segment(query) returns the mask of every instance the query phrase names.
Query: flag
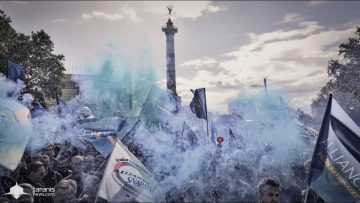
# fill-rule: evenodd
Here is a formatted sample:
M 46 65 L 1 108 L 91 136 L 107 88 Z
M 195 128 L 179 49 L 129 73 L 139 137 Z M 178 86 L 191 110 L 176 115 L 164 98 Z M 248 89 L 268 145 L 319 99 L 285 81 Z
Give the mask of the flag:
M 229 148 L 238 148 L 239 146 L 235 136 L 231 129 L 229 129 Z
M 197 117 L 200 118 L 207 120 L 207 114 L 206 99 L 205 88 L 199 88 L 201 89 L 191 90 L 194 95 L 194 96 L 190 104 L 191 111 L 196 114 Z
M 91 143 L 97 151 L 106 157 L 111 153 L 115 140 L 117 136 L 123 137 L 124 131 L 128 129 L 128 122 L 131 120 L 129 119 L 126 120 L 124 117 L 109 117 L 105 118 L 99 118 L 93 122 L 81 123 L 81 127 L 85 129 L 81 138 Z
M 326 202 L 356 202 L 360 200 L 360 129 L 350 117 L 345 112 L 330 94 L 325 114 L 314 151 L 309 173 L 307 179 L 308 186 L 320 197 Z
M 192 130 L 186 123 L 186 122 L 183 123 L 182 136 L 183 141 L 182 143 L 183 147 L 182 145 L 183 150 L 188 149 L 190 146 L 193 149 L 197 146 L 199 145 L 199 140 L 195 133 Z
M 112 137 L 115 133 L 116 136 L 116 132 L 106 131 L 102 132 L 98 132 L 90 130 L 85 130 L 82 139 L 87 141 L 92 144 L 97 151 L 102 155 L 105 157 L 107 157 L 111 152 L 113 148 L 114 144 L 115 143 L 113 143 L 115 139 Z
M 210 127 L 210 143 L 215 143 L 213 144 L 217 145 L 216 136 L 217 138 L 217 133 L 218 133 L 214 122 L 212 120 Z
M 18 79 L 24 81 L 24 68 L 19 65 L 15 63 L 8 59 L 7 62 L 7 78 L 12 81 L 17 82 Z
M 120 142 L 116 142 L 114 148 L 108 161 L 98 192 L 97 196 L 111 202 L 157 202 L 164 201 L 163 194 L 150 173 L 140 161 Z
M 0 161 L 0 165 L 1 165 L 9 169 L 14 170 L 18 165 L 22 157 L 27 144 L 32 132 L 32 126 L 30 121 L 28 117 L 29 115 L 29 110 L 24 106 L 20 104 L 15 101 L 7 99 L 0 99 Z
M 134 136 L 141 123 L 140 121 L 142 120 L 138 119 L 128 119 L 126 122 L 126 126 L 124 126 L 122 130 L 119 133 L 118 137 L 121 142 L 127 144 Z

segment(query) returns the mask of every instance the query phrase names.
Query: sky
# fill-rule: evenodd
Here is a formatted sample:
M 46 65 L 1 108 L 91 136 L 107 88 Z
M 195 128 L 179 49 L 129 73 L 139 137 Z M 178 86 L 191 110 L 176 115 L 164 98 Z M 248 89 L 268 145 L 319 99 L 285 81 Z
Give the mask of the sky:
M 124 1 L 0 1 L 0 7 L 12 20 L 12 26 L 18 31 L 26 34 L 43 29 L 50 35 L 55 45 L 55 53 L 65 55 L 65 66 L 68 73 L 86 73 L 90 68 L 100 64 L 104 53 L 113 51 L 108 47 L 116 48 L 117 52 L 130 58 L 134 61 L 143 60 L 156 70 L 161 86 L 166 88 L 166 52 L 165 35 L 161 30 L 168 18 L 166 7 L 171 5 L 173 9 L 172 21 L 179 31 L 175 35 L 175 55 L 177 91 L 182 98 L 183 106 L 192 100 L 190 89 L 206 87 L 208 110 L 214 112 L 226 112 L 230 101 L 237 97 L 248 94 L 255 94 L 263 91 L 263 78 L 266 78 L 269 91 L 273 91 L 283 96 L 293 108 L 299 108 L 309 113 L 311 101 L 328 80 L 327 71 L 328 60 L 338 59 L 338 48 L 340 44 L 346 42 L 360 24 L 360 2 L 356 1 L 197 1 L 143 1 L 128 2 Z

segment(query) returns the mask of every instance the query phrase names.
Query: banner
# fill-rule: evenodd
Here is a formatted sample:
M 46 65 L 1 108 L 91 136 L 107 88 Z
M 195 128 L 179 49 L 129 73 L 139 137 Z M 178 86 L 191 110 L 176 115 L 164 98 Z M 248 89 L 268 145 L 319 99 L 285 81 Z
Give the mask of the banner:
M 15 101 L 7 99 L 0 99 L 0 163 L 1 165 L 13 170 L 17 167 L 22 157 L 27 144 L 32 132 L 32 126 L 29 117 L 30 112 L 26 107 L 20 104 Z
M 116 142 L 115 146 L 110 157 L 101 182 L 97 196 L 111 202 L 156 202 L 165 201 L 162 192 L 153 179 L 150 173 L 136 157 L 120 142 Z
M 345 112 L 330 94 L 329 100 L 314 152 L 307 181 L 309 186 L 316 194 L 327 202 L 353 202 L 360 201 L 360 129 L 350 117 Z

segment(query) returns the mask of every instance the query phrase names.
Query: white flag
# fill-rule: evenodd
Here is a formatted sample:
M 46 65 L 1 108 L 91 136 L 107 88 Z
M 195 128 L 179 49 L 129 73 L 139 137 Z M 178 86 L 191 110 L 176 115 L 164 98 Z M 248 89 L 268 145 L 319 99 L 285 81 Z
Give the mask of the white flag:
M 157 202 L 164 201 L 163 195 L 160 189 L 152 177 L 150 173 L 144 166 L 121 142 L 117 142 L 110 157 L 102 179 L 98 193 L 98 196 L 111 202 L 135 201 L 144 202 Z
M 20 104 L 13 100 L 7 99 L 0 99 L 0 164 L 12 170 L 14 170 L 18 165 L 22 157 L 27 144 L 32 132 L 32 126 L 30 121 L 28 117 L 30 113 L 28 109 L 24 106 Z

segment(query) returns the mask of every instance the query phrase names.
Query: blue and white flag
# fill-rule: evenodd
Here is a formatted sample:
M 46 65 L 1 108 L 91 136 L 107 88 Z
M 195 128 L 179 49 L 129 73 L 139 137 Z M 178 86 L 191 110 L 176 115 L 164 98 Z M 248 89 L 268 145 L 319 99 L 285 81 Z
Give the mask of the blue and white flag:
M 360 200 L 360 129 L 355 123 L 332 97 L 332 95 L 330 95 L 325 114 L 318 138 L 314 151 L 309 173 L 307 180 L 308 186 L 319 196 L 326 202 L 359 202 Z
M 18 79 L 24 81 L 24 72 L 23 67 L 15 63 L 8 59 L 7 62 L 7 78 L 12 81 L 17 82 Z
M 85 130 L 82 139 L 87 141 L 92 144 L 97 151 L 105 157 L 106 157 L 110 154 L 113 149 L 114 144 L 116 137 L 116 132 L 114 131 L 99 131 L 89 130 Z
M 99 188 L 97 196 L 106 200 L 109 202 L 165 202 L 164 197 L 160 189 L 150 173 L 140 161 L 120 142 L 116 142 L 115 146 L 109 159 Z
M 32 126 L 29 117 L 30 112 L 26 107 L 20 104 L 13 100 L 7 99 L 0 99 L 0 165 L 4 166 L 9 169 L 14 170 L 18 165 L 22 157 L 27 144 L 32 132 Z

